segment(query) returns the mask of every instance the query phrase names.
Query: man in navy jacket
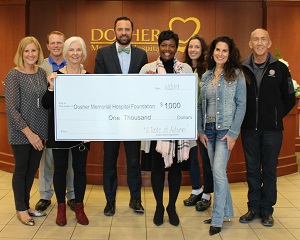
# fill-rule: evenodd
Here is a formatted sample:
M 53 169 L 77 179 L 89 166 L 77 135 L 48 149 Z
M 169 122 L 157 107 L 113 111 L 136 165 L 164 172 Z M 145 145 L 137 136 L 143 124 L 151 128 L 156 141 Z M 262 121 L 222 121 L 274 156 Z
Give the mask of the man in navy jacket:
M 96 56 L 94 74 L 137 74 L 144 65 L 148 62 L 147 55 L 145 51 L 130 44 L 133 32 L 133 23 L 128 17 L 120 17 L 115 20 L 114 30 L 116 37 L 116 42 L 108 46 L 99 49 Z M 107 216 L 113 216 L 115 213 L 115 209 L 116 193 L 118 181 L 117 176 L 117 169 L 116 165 L 119 152 L 120 141 L 104 141 L 104 148 L 103 173 L 103 186 L 107 202 L 103 212 Z M 141 190 L 142 184 L 140 162 L 140 141 L 124 141 L 127 165 L 127 181 L 129 188 L 131 197 L 129 205 L 136 213 L 144 213 L 144 209 L 141 203 Z

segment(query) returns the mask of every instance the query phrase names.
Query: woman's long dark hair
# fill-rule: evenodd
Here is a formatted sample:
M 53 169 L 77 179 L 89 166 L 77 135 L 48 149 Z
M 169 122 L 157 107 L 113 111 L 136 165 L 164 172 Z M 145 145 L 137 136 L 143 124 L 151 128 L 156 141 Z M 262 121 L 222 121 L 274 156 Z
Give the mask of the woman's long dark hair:
M 207 49 L 207 44 L 204 38 L 198 35 L 193 35 L 189 40 L 186 46 L 184 53 L 184 62 L 188 64 L 192 67 L 193 67 L 192 60 L 189 55 L 188 52 L 189 45 L 191 40 L 197 39 L 200 41 L 201 47 L 202 48 L 200 57 L 197 60 L 197 65 L 196 67 L 198 76 L 201 77 L 204 72 L 206 71 L 206 67 L 204 63 L 205 53 L 205 52 Z
M 212 41 L 213 42 L 209 45 L 208 50 L 205 59 L 207 69 L 209 70 L 213 69 L 216 65 L 216 64 L 213 57 L 213 53 L 216 47 L 217 43 L 222 42 L 226 43 L 228 45 L 229 49 L 229 56 L 227 61 L 224 65 L 224 69 L 225 79 L 227 82 L 231 82 L 233 80 L 237 79 L 237 74 L 235 70 L 238 69 L 242 72 L 241 57 L 239 50 L 232 39 L 226 36 L 221 36 Z

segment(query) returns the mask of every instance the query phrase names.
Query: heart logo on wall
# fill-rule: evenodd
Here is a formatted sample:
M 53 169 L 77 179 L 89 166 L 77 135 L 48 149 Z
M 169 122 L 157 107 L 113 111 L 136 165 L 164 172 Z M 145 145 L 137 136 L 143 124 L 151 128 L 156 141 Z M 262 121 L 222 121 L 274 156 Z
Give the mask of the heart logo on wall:
M 195 28 L 192 34 L 185 40 L 179 40 L 179 44 L 183 44 L 186 45 L 186 44 L 191 37 L 199 32 L 200 28 L 200 23 L 199 19 L 195 18 L 196 17 L 191 17 L 184 19 L 180 17 L 173 17 L 169 22 L 169 29 L 172 30 L 173 30 L 173 24 L 175 21 L 179 21 L 185 23 L 191 21 L 195 23 Z M 177 51 L 184 52 L 185 46 L 181 47 L 179 46 Z

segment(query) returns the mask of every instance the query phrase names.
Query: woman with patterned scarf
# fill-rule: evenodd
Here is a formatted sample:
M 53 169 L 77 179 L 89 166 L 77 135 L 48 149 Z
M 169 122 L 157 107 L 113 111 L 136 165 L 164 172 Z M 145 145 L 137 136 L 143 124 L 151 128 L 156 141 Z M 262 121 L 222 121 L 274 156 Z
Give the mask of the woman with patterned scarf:
M 152 161 L 151 179 L 152 187 L 156 202 L 156 209 L 153 220 L 154 224 L 159 225 L 163 224 L 164 211 L 165 211 L 163 203 L 163 195 L 165 175 L 165 170 L 168 170 L 169 202 L 166 210 L 168 214 L 170 224 L 177 226 L 179 225 L 179 218 L 176 211 L 176 202 L 179 192 L 181 184 L 181 166 L 180 162 L 189 158 L 189 149 L 196 145 L 196 141 L 189 141 L 177 140 L 175 141 L 153 141 L 149 144 L 142 142 L 142 150 L 149 154 Z M 141 69 L 140 73 L 145 74 L 173 74 L 194 73 L 188 64 L 179 62 L 175 57 L 178 48 L 179 38 L 177 34 L 170 30 L 166 30 L 161 32 L 158 38 L 159 52 L 160 55 L 157 60 L 151 63 L 147 64 Z

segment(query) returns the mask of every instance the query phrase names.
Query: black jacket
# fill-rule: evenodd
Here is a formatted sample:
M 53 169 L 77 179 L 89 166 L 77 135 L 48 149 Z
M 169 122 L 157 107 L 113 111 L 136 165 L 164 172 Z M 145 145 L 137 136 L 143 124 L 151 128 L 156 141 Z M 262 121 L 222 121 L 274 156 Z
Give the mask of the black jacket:
M 288 67 L 283 63 L 277 60 L 269 53 L 269 56 L 264 71 L 259 91 L 257 86 L 255 76 L 253 72 L 253 58 L 251 54 L 242 64 L 245 76 L 251 81 L 247 85 L 247 105 L 245 117 L 242 125 L 242 129 L 255 130 L 266 130 L 270 131 L 277 130 L 283 130 L 283 124 L 282 120 L 295 105 L 295 93 L 291 76 Z
M 83 142 L 77 141 L 56 141 L 55 138 L 55 126 L 54 105 L 54 91 L 51 91 L 47 90 L 42 99 L 42 104 L 44 108 L 49 110 L 48 136 L 48 140 L 46 143 L 47 148 L 71 148 L 75 146 L 79 145 Z M 89 142 L 84 144 L 87 149 L 91 148 L 90 147 L 90 143 Z M 58 70 L 56 74 L 64 74 Z M 86 72 L 87 75 L 90 72 Z
M 121 66 L 119 61 L 118 54 L 116 48 L 116 43 L 112 44 L 98 49 L 97 54 L 95 60 L 95 64 L 94 73 L 97 74 L 122 74 Z M 135 74 L 139 73 L 141 68 L 146 64 L 148 63 L 148 60 L 147 55 L 145 51 L 132 45 L 131 46 L 131 58 L 130 63 L 129 70 L 128 74 Z

